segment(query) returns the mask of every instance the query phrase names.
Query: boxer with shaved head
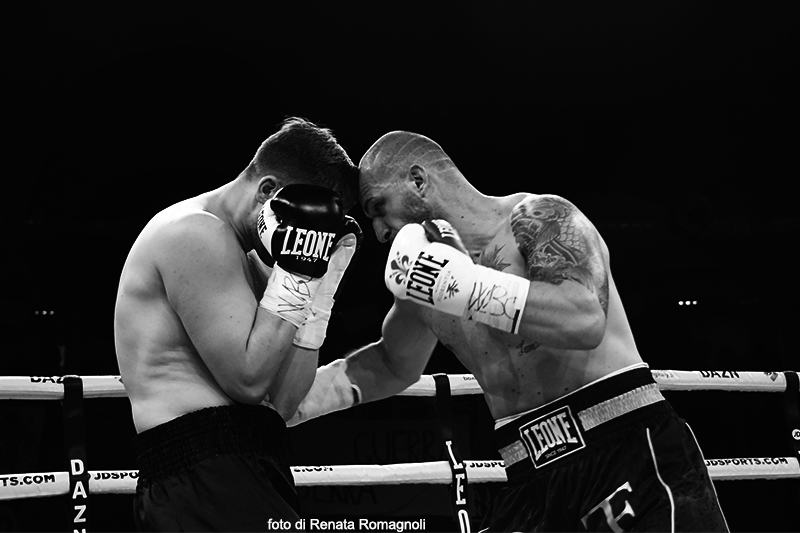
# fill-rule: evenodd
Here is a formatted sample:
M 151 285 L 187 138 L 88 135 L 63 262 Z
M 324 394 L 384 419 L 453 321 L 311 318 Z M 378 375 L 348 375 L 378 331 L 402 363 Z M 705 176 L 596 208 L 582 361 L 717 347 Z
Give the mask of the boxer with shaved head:
M 664 399 L 639 353 L 609 266 L 610 250 L 590 220 L 571 201 L 554 194 L 519 193 L 500 197 L 485 194 L 472 185 L 438 143 L 423 135 L 397 130 L 378 138 L 359 163 L 359 198 L 379 241 L 392 244 L 383 277 L 395 300 L 383 323 L 381 339 L 319 369 L 315 382 L 289 425 L 362 402 L 370 402 L 399 393 L 419 379 L 438 341 L 451 350 L 478 381 L 495 422 L 495 441 L 509 481 L 493 503 L 483 525 L 492 531 L 585 531 L 661 530 L 726 531 L 727 527 L 703 458 L 691 430 Z M 508 158 L 496 158 L 493 179 L 503 179 L 534 186 Z

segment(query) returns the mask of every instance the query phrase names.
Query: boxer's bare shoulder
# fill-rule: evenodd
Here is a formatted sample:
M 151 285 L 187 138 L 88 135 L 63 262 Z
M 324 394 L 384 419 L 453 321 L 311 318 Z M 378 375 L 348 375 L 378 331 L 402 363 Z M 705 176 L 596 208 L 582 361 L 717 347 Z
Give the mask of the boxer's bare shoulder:
M 530 195 L 515 206 L 511 214 L 511 226 L 518 249 L 526 261 L 527 277 L 532 281 L 540 281 L 558 285 L 568 280 L 581 284 L 597 295 L 604 312 L 608 313 L 608 302 L 609 286 L 606 254 L 599 235 L 591 222 L 579 209 L 566 199 L 555 195 Z
M 183 234 L 187 234 L 208 232 L 209 237 L 213 237 L 215 228 L 222 228 L 225 224 L 222 220 L 196 201 L 184 201 L 173 205 L 161 211 L 152 218 L 146 227 L 151 227 L 159 236 L 167 238 L 172 237 L 179 237 Z
M 236 263 L 247 264 L 244 254 L 231 227 L 216 215 L 208 210 L 204 206 L 193 201 L 184 201 L 169 207 L 156 214 L 145 226 L 131 250 L 131 254 L 147 260 L 160 270 L 177 264 L 183 264 L 194 258 L 203 257 L 210 260 L 215 257 L 223 263 Z

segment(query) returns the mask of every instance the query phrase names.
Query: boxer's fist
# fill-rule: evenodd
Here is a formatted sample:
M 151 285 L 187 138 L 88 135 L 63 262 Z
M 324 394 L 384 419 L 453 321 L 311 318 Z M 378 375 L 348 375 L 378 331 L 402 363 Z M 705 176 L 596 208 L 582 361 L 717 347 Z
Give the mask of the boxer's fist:
M 446 221 L 427 221 L 422 224 L 408 224 L 401 229 L 394 239 L 385 270 L 385 283 L 397 299 L 408 301 L 468 320 L 475 320 L 501 330 L 513 333 L 518 332 L 530 284 L 527 279 L 493 270 L 472 262 L 455 230 Z
M 423 224 L 408 224 L 400 230 L 393 241 L 386 267 L 385 276 L 386 285 L 398 299 L 409 300 L 447 313 L 461 316 L 464 312 L 463 298 L 453 298 L 471 289 L 471 273 L 469 268 L 474 266 L 469 256 L 457 248 L 443 242 L 432 242 L 429 238 L 435 239 L 448 237 L 452 241 L 461 242 L 450 225 L 442 226 L 426 220 Z M 464 272 L 459 277 L 455 272 Z M 446 228 L 443 236 L 441 228 Z
M 323 277 L 328 268 L 330 254 L 337 237 L 337 232 L 343 227 L 344 215 L 341 200 L 333 190 L 320 186 L 304 184 L 290 184 L 277 191 L 273 198 L 265 203 L 258 218 L 258 230 L 259 236 L 272 260 L 287 271 L 315 278 Z

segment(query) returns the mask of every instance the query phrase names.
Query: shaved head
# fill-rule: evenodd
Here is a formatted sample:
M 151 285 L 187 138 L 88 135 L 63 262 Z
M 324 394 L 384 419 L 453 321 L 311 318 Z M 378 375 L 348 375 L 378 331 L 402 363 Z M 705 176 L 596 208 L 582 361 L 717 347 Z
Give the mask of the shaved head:
M 455 166 L 439 145 L 429 138 L 419 134 L 403 131 L 394 131 L 384 135 L 375 142 L 360 160 L 359 169 L 363 178 L 382 181 L 394 178 L 398 173 L 402 173 L 414 164 L 437 170 L 445 170 Z
M 359 166 L 359 200 L 366 215 L 372 219 L 376 235 L 381 242 L 389 242 L 404 225 L 436 218 L 446 218 L 447 208 L 443 205 L 452 194 L 457 194 L 465 180 L 441 146 L 426 136 L 406 131 L 392 131 L 379 138 L 362 157 Z

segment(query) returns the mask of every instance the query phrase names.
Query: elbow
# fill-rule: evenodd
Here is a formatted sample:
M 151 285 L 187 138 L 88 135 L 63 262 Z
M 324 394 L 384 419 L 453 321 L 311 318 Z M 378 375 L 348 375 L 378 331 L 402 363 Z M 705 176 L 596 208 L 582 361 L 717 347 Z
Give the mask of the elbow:
M 395 378 L 400 391 L 402 391 L 418 382 L 421 377 L 422 372 L 417 369 L 406 366 L 395 366 L 389 368 Z
M 225 388 L 225 393 L 232 399 L 237 402 L 249 405 L 260 405 L 267 396 L 270 383 L 266 380 L 250 380 L 240 379 L 237 383 L 231 384 Z
M 240 389 L 232 394 L 227 394 L 235 401 L 243 404 L 252 405 L 260 405 L 267 396 L 266 390 L 256 389 Z
M 560 334 L 563 345 L 559 347 L 571 350 L 591 350 L 597 348 L 603 340 L 606 328 L 606 315 L 599 303 L 596 299 L 582 301 L 562 323 Z
M 238 402 L 243 404 L 252 405 L 257 405 L 261 404 L 266 397 L 266 392 L 262 393 L 255 391 L 248 391 L 238 395 L 238 398 L 233 398 Z
M 597 348 L 604 339 L 606 324 L 606 317 L 602 310 L 600 308 L 595 312 L 586 313 L 575 320 L 569 334 L 571 349 L 580 350 L 591 350 Z
M 393 387 L 388 387 L 389 383 L 385 384 L 388 391 L 391 388 L 393 394 L 401 392 L 412 385 L 418 382 L 422 374 L 423 369 L 418 365 L 412 364 L 411 358 L 399 358 L 390 356 L 385 345 L 382 340 L 375 346 L 386 368 L 390 374 L 393 382 Z
M 422 372 L 414 372 L 412 373 L 405 373 L 400 376 L 401 381 L 400 388 L 400 393 L 418 382 L 422 376 Z

